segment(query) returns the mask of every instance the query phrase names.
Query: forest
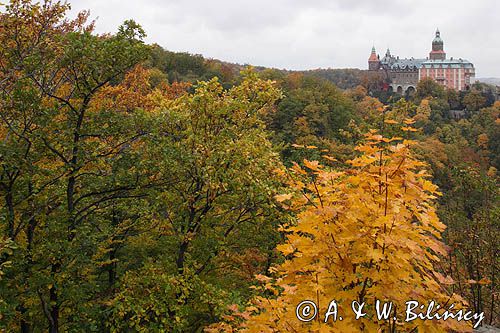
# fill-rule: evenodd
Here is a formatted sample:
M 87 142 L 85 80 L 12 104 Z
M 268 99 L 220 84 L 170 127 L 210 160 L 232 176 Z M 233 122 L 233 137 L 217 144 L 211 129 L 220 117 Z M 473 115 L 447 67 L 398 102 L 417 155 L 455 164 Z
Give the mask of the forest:
M 420 81 L 414 95 L 400 96 L 380 91 L 380 78 L 358 69 L 290 71 L 234 64 L 187 53 L 174 52 L 144 41 L 146 34 L 140 24 L 130 19 L 108 34 L 97 34 L 87 11 L 70 18 L 68 3 L 10 0 L 0 16 L 0 332 L 472 332 L 474 321 L 405 320 L 405 300 L 434 301 L 484 314 L 481 324 L 500 326 L 498 285 L 500 218 L 499 174 L 500 164 L 500 101 L 496 101 L 492 86 L 477 83 L 468 91 L 448 90 L 430 79 Z M 323 308 L 333 299 L 338 300 L 343 321 L 298 321 L 295 306 L 303 300 L 313 300 Z M 376 320 L 372 304 L 377 300 L 391 300 L 395 305 L 388 320 Z M 358 321 L 348 314 L 352 300 L 367 304 L 368 315 Z M 449 110 L 466 110 L 457 119 Z

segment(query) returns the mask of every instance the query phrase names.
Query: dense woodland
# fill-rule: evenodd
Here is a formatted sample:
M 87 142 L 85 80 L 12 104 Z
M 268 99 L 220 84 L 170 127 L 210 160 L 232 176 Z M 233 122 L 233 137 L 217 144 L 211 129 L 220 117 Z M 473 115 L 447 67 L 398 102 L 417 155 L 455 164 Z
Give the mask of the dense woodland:
M 403 321 L 404 312 L 394 309 L 395 320 L 378 322 L 371 317 L 358 321 L 300 323 L 295 317 L 295 305 L 304 299 L 314 299 L 323 304 L 334 298 L 347 304 L 386 298 L 403 305 L 406 299 L 435 300 L 485 313 L 484 324 L 499 325 L 498 256 L 499 232 L 500 106 L 490 86 L 478 83 L 465 93 L 445 89 L 431 80 L 420 81 L 414 96 L 394 96 L 380 90 L 381 78 L 359 70 L 320 70 L 297 72 L 236 65 L 185 53 L 178 53 L 144 43 L 145 32 L 134 20 L 124 22 L 115 33 L 98 35 L 85 12 L 70 19 L 67 4 L 56 2 L 35 4 L 27 0 L 11 0 L 0 16 L 0 331 L 10 332 L 355 332 L 438 332 L 471 330 L 470 322 Z M 465 110 L 457 120 L 449 110 Z

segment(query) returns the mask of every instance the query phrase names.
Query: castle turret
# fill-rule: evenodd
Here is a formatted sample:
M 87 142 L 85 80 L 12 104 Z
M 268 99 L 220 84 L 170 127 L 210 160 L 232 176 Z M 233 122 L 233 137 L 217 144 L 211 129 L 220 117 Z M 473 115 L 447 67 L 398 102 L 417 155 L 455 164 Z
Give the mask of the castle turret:
M 444 45 L 443 41 L 440 36 L 440 32 L 437 28 L 435 35 L 435 37 L 432 42 L 432 50 L 429 55 L 429 59 L 432 60 L 445 60 L 446 58 L 446 54 L 444 51 Z
M 374 71 L 379 69 L 380 67 L 380 58 L 377 56 L 376 51 L 374 46 L 373 45 L 372 50 L 370 56 L 368 60 L 368 69 Z

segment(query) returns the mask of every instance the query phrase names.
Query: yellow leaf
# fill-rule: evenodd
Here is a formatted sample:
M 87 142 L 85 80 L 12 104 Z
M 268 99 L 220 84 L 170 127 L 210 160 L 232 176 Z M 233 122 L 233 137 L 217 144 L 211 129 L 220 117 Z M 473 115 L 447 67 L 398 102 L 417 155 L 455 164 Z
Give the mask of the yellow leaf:
M 291 244 L 287 243 L 285 244 L 280 244 L 276 247 L 278 251 L 280 251 L 284 255 L 286 256 L 294 252 L 295 250 L 293 246 Z
M 330 156 L 326 155 L 322 155 L 322 157 L 330 161 L 336 161 L 338 160 Z
M 277 195 L 274 197 L 276 201 L 281 202 L 288 200 L 290 200 L 291 199 L 293 195 L 290 193 L 288 194 L 283 194 Z
M 309 161 L 305 159 L 304 160 L 304 165 L 308 168 L 314 171 L 321 171 L 320 166 L 318 161 Z
M 486 278 L 482 278 L 479 282 L 478 280 L 478 284 L 482 285 L 486 285 L 491 284 L 491 280 L 489 280 L 489 279 L 485 277 Z

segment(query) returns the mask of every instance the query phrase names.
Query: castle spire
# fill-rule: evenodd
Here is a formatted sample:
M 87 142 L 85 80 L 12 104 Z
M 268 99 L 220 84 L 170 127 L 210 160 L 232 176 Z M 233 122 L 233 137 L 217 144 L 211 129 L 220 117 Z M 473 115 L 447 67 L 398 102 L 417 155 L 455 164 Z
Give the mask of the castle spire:
M 369 62 L 372 61 L 378 61 L 378 58 L 376 52 L 375 46 L 372 46 L 372 48 L 370 56 L 368 60 Z
M 432 60 L 444 60 L 446 57 L 446 53 L 444 52 L 443 41 L 440 36 L 440 32 L 438 28 L 435 33 L 435 37 L 432 42 L 432 49 L 428 57 Z
M 368 66 L 369 70 L 378 70 L 380 65 L 380 60 L 376 53 L 375 46 L 372 46 L 372 50 L 370 56 L 368 60 Z

